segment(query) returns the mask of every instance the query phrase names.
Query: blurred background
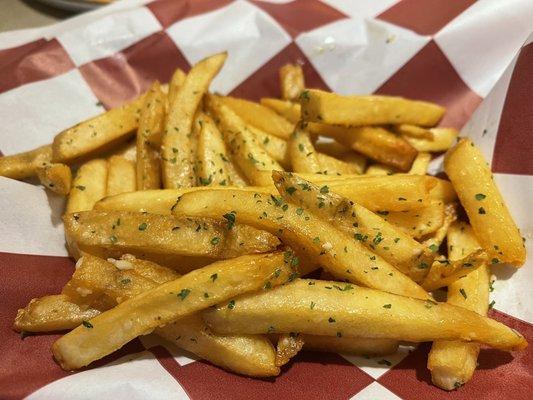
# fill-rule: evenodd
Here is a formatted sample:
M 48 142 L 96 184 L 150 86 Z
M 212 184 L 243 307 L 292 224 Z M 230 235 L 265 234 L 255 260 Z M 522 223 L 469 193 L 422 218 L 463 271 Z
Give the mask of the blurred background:
M 83 7 L 94 7 L 94 3 L 89 3 L 79 0 L 0 0 L 0 32 L 18 29 L 32 28 L 50 24 L 71 16 L 74 11 L 69 11 L 56 7 L 70 8 L 71 10 Z

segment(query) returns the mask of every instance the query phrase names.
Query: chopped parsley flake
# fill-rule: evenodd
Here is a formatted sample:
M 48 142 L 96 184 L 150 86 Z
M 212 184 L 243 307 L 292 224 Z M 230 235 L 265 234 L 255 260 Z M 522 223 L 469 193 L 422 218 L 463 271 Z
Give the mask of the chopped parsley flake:
M 467 296 L 466 292 L 462 287 L 459 291 L 465 300 L 466 300 L 468 296 Z
M 484 200 L 486 197 L 487 196 L 481 193 L 478 193 L 475 195 L 475 199 L 479 201 Z
M 386 304 L 382 306 L 384 307 L 382 308 L 391 309 L 392 305 L 390 304 Z
M 88 321 L 82 321 L 82 325 L 85 327 L 89 329 L 93 328 L 93 325 Z
M 235 300 L 231 300 L 228 304 L 227 308 L 230 309 L 234 309 L 235 307 Z
M 220 242 L 220 238 L 218 237 L 213 237 L 210 242 L 213 245 L 218 245 Z
M 329 188 L 326 184 L 324 187 L 323 185 L 320 189 L 320 193 L 322 194 L 326 194 L 329 193 Z
M 147 226 L 148 226 L 147 223 L 143 223 L 145 222 L 141 223 L 138 227 L 139 230 L 142 231 L 146 230 Z
M 191 291 L 190 289 L 184 288 L 177 295 L 182 301 L 188 296 Z
M 479 207 L 478 212 L 480 214 L 486 214 L 486 212 L 484 208 L 483 207 Z

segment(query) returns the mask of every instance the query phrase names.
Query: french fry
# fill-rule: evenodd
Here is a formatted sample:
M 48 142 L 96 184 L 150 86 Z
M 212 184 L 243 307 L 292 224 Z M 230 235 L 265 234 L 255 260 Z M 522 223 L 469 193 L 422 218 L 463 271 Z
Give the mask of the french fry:
M 294 124 L 285 119 L 269 108 L 257 103 L 248 100 L 237 98 L 226 96 L 228 97 L 218 97 L 222 103 L 226 105 L 234 111 L 244 122 L 270 134 L 285 140 L 289 139 L 294 129 Z
M 430 176 L 426 176 L 426 180 L 427 179 L 433 182 L 433 186 L 430 192 L 430 196 L 432 200 L 439 201 L 445 204 L 451 203 L 457 201 L 457 195 L 452 185 L 449 181 Z
M 431 291 L 448 286 L 471 273 L 479 268 L 487 265 L 489 259 L 486 252 L 481 249 L 478 249 L 462 258 L 452 262 L 445 259 L 436 260 L 432 266 L 428 274 L 422 283 L 422 285 L 426 290 Z
M 196 149 L 192 147 L 193 121 L 198 107 L 212 80 L 222 67 L 227 57 L 227 53 L 220 53 L 202 60 L 191 69 L 183 83 L 172 97 L 165 122 L 161 148 L 163 182 L 165 188 L 173 188 L 190 187 L 195 185 L 196 179 L 193 168 L 195 163 L 194 157 Z
M 304 344 L 303 349 L 308 350 L 350 354 L 371 357 L 375 356 L 392 354 L 398 351 L 398 341 L 389 339 L 373 339 L 331 336 L 324 336 L 301 334 Z
M 57 163 L 70 163 L 108 149 L 125 140 L 138 128 L 138 123 L 141 109 L 145 96 L 141 95 L 131 102 L 119 107 L 105 112 L 91 119 L 82 122 L 56 135 L 53 141 L 52 148 L 52 162 Z
M 392 175 L 396 173 L 397 171 L 393 168 L 383 164 L 373 164 L 369 166 L 365 172 L 365 175 L 374 176 L 381 176 Z
M 444 341 L 435 341 L 428 356 L 428 367 L 431 372 L 433 383 L 446 390 L 453 390 L 464 384 L 471 379 L 476 367 L 479 350 L 479 345 L 471 343 Z M 488 310 L 490 271 L 488 265 L 484 265 L 448 286 L 448 303 L 474 311 L 481 315 L 486 315 Z M 465 223 L 454 223 L 449 229 L 447 238 L 449 259 L 454 262 L 480 248 L 471 227 Z
M 400 97 L 382 96 L 345 96 L 314 89 L 309 89 L 302 92 L 299 98 L 302 109 L 303 120 L 334 125 L 357 126 L 393 124 L 399 124 L 403 123 L 424 126 L 435 126 L 445 113 L 444 108 L 436 104 L 422 101 L 408 100 Z
M 160 336 L 182 348 L 227 370 L 254 377 L 267 377 L 279 375 L 280 370 L 275 364 L 275 351 L 269 340 L 263 336 L 257 335 L 219 335 L 211 331 L 203 321 L 200 315 L 193 314 L 161 328 L 157 328 L 155 332 Z
M 431 160 L 431 154 L 430 154 L 426 152 L 420 152 L 414 160 L 410 170 L 409 169 L 408 174 L 426 175 L 428 167 Z
M 221 127 L 226 141 L 230 148 L 234 159 L 239 168 L 253 185 L 269 185 L 268 177 L 260 173 L 263 171 L 282 170 L 282 168 L 266 151 L 261 145 L 257 137 L 249 130 L 240 117 L 239 117 L 228 107 L 223 104 L 213 96 L 210 95 L 208 103 L 210 110 L 219 118 Z
M 105 211 L 120 211 L 145 212 L 153 214 L 170 215 L 172 207 L 178 202 L 180 197 L 185 193 L 206 190 L 210 190 L 210 187 L 193 187 L 195 188 L 171 189 L 155 190 L 131 192 L 104 198 L 95 204 L 94 210 Z M 274 187 L 259 187 L 249 186 L 238 189 L 254 192 L 277 193 Z M 218 190 L 234 190 L 236 187 L 225 187 L 217 187 Z
M 457 219 L 458 215 L 457 205 L 453 203 L 445 204 L 444 211 L 444 217 L 442 225 L 436 230 L 430 234 L 425 237 L 423 244 L 429 248 L 438 249 L 442 243 L 446 236 L 448 230 L 452 223 Z
M 507 207 L 501 194 L 493 180 L 492 174 L 484 157 L 477 147 L 468 139 L 463 139 L 447 153 L 444 163 L 444 168 L 468 216 L 473 229 L 482 247 L 494 258 L 501 262 L 512 264 L 517 267 L 521 266 L 525 261 L 526 255 L 525 247 L 520 232 L 513 219 Z
M 339 279 L 355 282 L 382 290 L 420 298 L 428 298 L 427 293 L 409 278 L 381 258 L 370 251 L 361 243 L 322 220 L 307 210 L 284 202 L 281 198 L 271 195 L 238 190 L 230 191 L 218 191 L 214 189 L 210 191 L 192 192 L 183 195 L 173 211 L 178 216 L 220 218 L 229 212 L 234 213 L 235 221 L 265 230 L 279 236 L 286 243 L 295 248 L 304 248 L 307 255 Z
M 300 118 L 300 111 L 301 107 L 298 103 L 294 103 L 290 101 L 273 98 L 263 98 L 262 98 L 259 103 L 271 109 L 292 123 L 296 123 Z
M 285 201 L 301 206 L 358 241 L 396 268 L 416 281 L 420 281 L 427 274 L 427 269 L 432 262 L 434 257 L 429 250 L 406 234 L 379 216 L 359 205 L 330 191 L 328 186 L 320 187 L 289 173 L 284 173 L 273 171 L 273 179 L 276 187 Z M 370 259 L 376 259 L 372 255 Z
M 161 145 L 161 138 L 165 114 L 165 108 L 166 96 L 162 91 L 159 82 L 155 81 L 147 94 L 141 112 L 138 131 L 136 137 L 136 184 L 137 190 L 158 189 L 161 187 L 161 163 L 159 150 Z
M 49 163 L 51 159 L 52 151 L 51 145 L 46 145 L 30 151 L 12 155 L 0 157 L 0 176 L 15 179 L 25 179 L 36 175 L 38 167 L 44 162 Z
M 431 128 L 430 131 L 433 137 L 431 138 L 419 138 L 406 135 L 402 135 L 416 150 L 423 152 L 439 152 L 446 151 L 454 145 L 459 132 L 453 128 Z
M 347 174 L 359 174 L 361 169 L 358 164 L 353 164 L 343 161 L 322 153 L 317 153 L 317 157 L 320 165 L 321 171 L 326 174 L 340 175 Z
M 293 276 L 289 261 L 285 261 L 281 252 L 263 255 L 246 256 L 226 261 L 220 261 L 147 291 L 118 305 L 112 309 L 99 315 L 65 335 L 53 344 L 52 349 L 54 356 L 64 370 L 70 370 L 80 368 L 111 353 L 138 336 L 146 334 L 156 328 L 219 303 L 229 301 L 225 306 L 234 307 L 233 298 L 241 294 L 262 289 L 268 281 L 270 288 L 286 282 Z M 203 293 L 209 293 L 207 298 Z
M 119 156 L 111 156 L 108 160 L 108 170 L 106 190 L 106 195 L 112 196 L 121 193 L 136 191 L 136 176 L 135 163 Z
M 146 254 L 154 254 L 174 256 L 202 256 L 217 259 L 236 257 L 244 254 L 259 253 L 274 250 L 279 244 L 279 240 L 271 234 L 238 224 L 234 226 L 229 213 L 224 222 L 203 219 L 183 218 L 167 215 L 160 215 L 117 211 L 111 212 L 91 211 L 64 215 L 65 231 L 80 250 L 97 256 L 116 257 L 127 253 L 139 256 Z
M 372 211 L 388 210 L 389 211 L 402 211 L 416 209 L 430 205 L 429 194 L 436 182 L 423 176 L 407 175 L 379 176 L 371 176 L 369 177 L 364 175 L 354 179 L 334 181 L 325 183 L 329 186 L 330 190 L 358 203 Z
M 305 84 L 303 71 L 301 65 L 297 64 L 292 64 L 288 63 L 283 66 L 279 69 L 279 75 L 281 95 L 282 99 L 293 101 L 297 101 L 300 94 L 305 88 Z
M 184 71 L 179 68 L 177 68 L 174 72 L 171 78 L 170 83 L 168 87 L 168 95 L 167 99 L 168 105 L 175 104 L 175 98 L 180 88 L 185 81 L 187 75 Z
M 429 206 L 413 210 L 409 210 L 398 212 L 381 211 L 380 214 L 387 221 L 412 237 L 419 239 L 434 232 L 444 224 L 445 208 L 442 202 L 432 201 Z
M 291 161 L 292 171 L 299 173 L 318 173 L 322 171 L 321 166 L 319 162 L 317 153 L 311 140 L 309 133 L 300 127 L 296 127 L 294 132 L 289 141 L 289 150 Z
M 405 140 L 395 135 L 384 128 L 371 126 L 365 127 L 354 127 L 348 128 L 336 126 L 330 126 L 322 124 L 308 124 L 308 130 L 312 133 L 330 137 L 342 144 L 378 162 L 405 172 L 409 171 L 418 151 Z
M 45 164 L 37 168 L 37 175 L 42 185 L 57 194 L 65 197 L 70 192 L 72 181 L 72 173 L 70 169 L 67 165 L 60 163 L 45 163 Z
M 221 134 L 213 120 L 207 115 L 202 113 L 199 117 L 199 121 L 201 125 L 199 130 L 197 154 L 198 160 L 198 168 L 197 172 L 200 186 L 229 185 L 242 186 L 242 180 L 235 185 L 229 171 L 232 166 L 230 157 Z
M 107 161 L 100 159 L 96 159 L 87 162 L 79 168 L 75 177 L 70 191 L 66 208 L 66 213 L 69 214 L 74 212 L 91 210 L 96 202 L 106 196 L 108 168 Z
M 288 363 L 302 348 L 304 344 L 304 341 L 300 335 L 296 333 L 289 334 L 281 334 L 278 339 L 276 350 L 275 366 L 280 367 Z
M 486 344 L 497 349 L 512 351 L 525 348 L 527 343 L 524 337 L 514 330 L 496 321 L 457 306 L 387 293 L 378 290 L 337 282 L 300 279 L 264 293 L 242 296 L 235 299 L 235 308 L 229 310 L 224 303 L 203 313 L 204 320 L 217 332 L 228 334 L 235 333 L 243 334 L 276 333 L 298 332 L 319 335 L 393 339 L 417 342 L 436 340 L 459 340 Z
M 430 129 L 424 128 L 419 126 L 407 124 L 392 125 L 392 130 L 398 134 L 403 135 L 409 137 L 416 138 L 433 139 L 433 134 Z
M 67 295 L 60 294 L 58 295 L 51 295 L 33 299 L 30 302 L 24 309 L 19 309 L 14 323 L 14 330 L 21 332 L 49 332 L 61 330 L 71 329 L 81 324 L 83 320 L 88 320 L 98 315 L 101 311 L 91 308 L 81 307 L 73 302 Z
M 306 121 L 306 128 L 310 135 L 331 137 L 343 145 L 379 162 L 404 171 L 409 170 L 417 152 L 407 141 L 395 135 L 384 128 L 371 126 L 367 127 L 346 127 L 327 125 L 323 123 L 310 122 Z M 300 119 L 300 112 L 301 108 L 299 104 L 295 104 L 274 99 L 262 99 L 262 103 L 294 123 Z

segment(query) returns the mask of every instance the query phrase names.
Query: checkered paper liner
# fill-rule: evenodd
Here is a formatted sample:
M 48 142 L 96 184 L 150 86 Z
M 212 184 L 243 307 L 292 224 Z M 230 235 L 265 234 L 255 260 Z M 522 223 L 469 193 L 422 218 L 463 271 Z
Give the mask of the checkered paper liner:
M 529 253 L 533 253 L 533 218 L 526 201 L 533 196 L 533 50 L 532 37 L 533 3 L 529 0 L 451 0 L 283 0 L 273 1 L 190 0 L 124 1 L 49 27 L 0 34 L 0 150 L 5 156 L 48 143 L 58 131 L 120 104 L 147 89 L 152 80 L 168 81 L 175 67 L 186 69 L 205 56 L 228 49 L 228 63 L 213 83 L 212 90 L 256 100 L 265 96 L 279 96 L 277 69 L 286 62 L 302 63 L 308 86 L 344 93 L 380 93 L 433 101 L 448 107 L 442 125 L 462 128 L 462 135 L 471 137 L 490 160 L 495 178 L 526 240 Z M 135 340 L 91 368 L 73 374 L 62 371 L 54 362 L 49 348 L 59 335 L 51 334 L 22 338 L 10 329 L 17 310 L 34 297 L 59 292 L 73 272 L 73 262 L 67 257 L 60 217 L 64 201 L 31 184 L 0 178 L 0 399 L 64 399 L 262 399 L 266 398 L 345 399 L 530 399 L 533 392 L 533 353 L 531 347 L 517 354 L 482 349 L 474 379 L 458 391 L 448 393 L 432 386 L 426 364 L 429 343 L 403 348 L 397 355 L 374 359 L 334 354 L 302 353 L 277 378 L 257 380 L 228 373 L 150 336 Z M 491 297 L 497 302 L 490 316 L 518 330 L 533 342 L 532 257 L 519 271 L 505 265 L 494 270 L 498 279 Z M 430 165 L 435 173 L 441 169 L 441 158 Z

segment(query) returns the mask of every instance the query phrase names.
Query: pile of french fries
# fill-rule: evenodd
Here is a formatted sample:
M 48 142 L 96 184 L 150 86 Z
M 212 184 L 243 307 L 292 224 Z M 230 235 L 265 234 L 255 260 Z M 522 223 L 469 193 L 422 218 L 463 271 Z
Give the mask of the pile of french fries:
M 20 179 L 37 176 L 47 189 L 68 197 L 64 220 L 66 242 L 77 268 L 61 293 L 34 299 L 16 315 L 14 329 L 25 333 L 70 330 L 51 347 L 55 358 L 66 371 L 81 368 L 117 350 L 136 337 L 153 333 L 227 370 L 254 377 L 274 376 L 300 351 L 311 350 L 382 356 L 396 352 L 400 342 L 433 342 L 428 362 L 434 384 L 446 390 L 457 389 L 472 378 L 481 345 L 510 351 L 523 349 L 528 343 L 520 333 L 488 317 L 491 264 L 523 265 L 526 255 L 522 239 L 481 153 L 468 138 L 457 141 L 456 129 L 435 127 L 445 110 L 436 104 L 384 96 L 344 96 L 306 88 L 301 66 L 288 64 L 279 70 L 282 99 L 264 98 L 260 103 L 209 93 L 210 83 L 224 65 L 226 52 L 201 60 L 186 74 L 178 69 L 167 86 L 155 82 L 147 92 L 131 102 L 59 133 L 51 144 L 29 152 L 0 159 L 0 175 Z M 426 174 L 433 154 L 445 152 L 444 168 L 449 181 Z M 431 292 L 447 288 L 447 302 L 437 302 Z

